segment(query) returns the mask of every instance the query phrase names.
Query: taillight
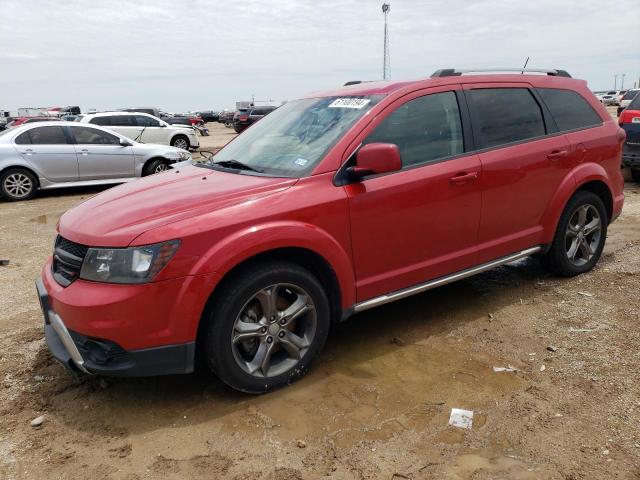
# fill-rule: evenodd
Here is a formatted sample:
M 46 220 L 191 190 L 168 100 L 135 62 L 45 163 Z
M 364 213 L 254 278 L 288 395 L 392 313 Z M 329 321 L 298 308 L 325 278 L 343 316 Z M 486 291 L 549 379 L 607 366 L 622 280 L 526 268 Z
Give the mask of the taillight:
M 248 117 L 246 116 L 240 116 L 239 119 L 240 121 L 244 121 L 248 120 Z
M 619 124 L 640 123 L 640 110 L 630 110 L 626 109 L 621 112 L 619 119 Z

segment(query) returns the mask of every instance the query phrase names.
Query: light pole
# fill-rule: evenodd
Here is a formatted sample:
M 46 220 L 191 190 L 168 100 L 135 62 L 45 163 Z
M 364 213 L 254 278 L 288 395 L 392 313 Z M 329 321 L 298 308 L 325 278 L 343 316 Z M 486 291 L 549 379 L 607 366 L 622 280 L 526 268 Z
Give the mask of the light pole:
M 389 48 L 388 25 L 388 15 L 390 11 L 390 3 L 383 3 L 382 7 L 382 11 L 384 15 L 384 38 L 383 61 L 383 80 L 387 80 L 389 76 L 390 63 L 389 54 Z
M 616 75 L 618 74 L 614 75 L 614 90 L 618 89 L 617 88 L 617 79 L 618 75 Z
M 621 79 L 621 87 L 620 87 L 622 91 L 624 88 L 624 80 L 626 75 L 627 74 L 623 73 Z

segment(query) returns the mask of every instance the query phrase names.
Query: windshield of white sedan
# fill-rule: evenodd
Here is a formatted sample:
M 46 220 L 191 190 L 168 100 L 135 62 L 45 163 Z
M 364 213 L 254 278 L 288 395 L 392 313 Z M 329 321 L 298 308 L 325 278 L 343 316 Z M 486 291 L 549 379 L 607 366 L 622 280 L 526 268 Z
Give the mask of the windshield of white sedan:
M 271 176 L 300 177 L 310 172 L 330 149 L 352 125 L 382 99 L 381 95 L 374 96 L 358 96 L 311 98 L 291 101 L 280 107 L 257 122 L 208 161 L 202 165 L 211 168 L 233 169 L 246 174 L 262 174 Z

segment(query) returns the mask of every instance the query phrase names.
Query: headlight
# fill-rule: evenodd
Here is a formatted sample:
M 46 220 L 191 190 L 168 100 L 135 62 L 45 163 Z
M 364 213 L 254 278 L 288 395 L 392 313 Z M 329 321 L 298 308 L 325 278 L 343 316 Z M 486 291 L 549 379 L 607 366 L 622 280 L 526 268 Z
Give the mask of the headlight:
M 181 160 L 187 160 L 191 158 L 191 154 L 188 152 L 184 151 L 180 151 L 179 153 L 178 151 L 178 158 Z
M 173 256 L 180 245 L 179 239 L 166 242 L 150 245 L 120 249 L 89 248 L 83 262 L 79 278 L 92 281 L 110 283 L 133 284 L 150 282 L 160 272 Z

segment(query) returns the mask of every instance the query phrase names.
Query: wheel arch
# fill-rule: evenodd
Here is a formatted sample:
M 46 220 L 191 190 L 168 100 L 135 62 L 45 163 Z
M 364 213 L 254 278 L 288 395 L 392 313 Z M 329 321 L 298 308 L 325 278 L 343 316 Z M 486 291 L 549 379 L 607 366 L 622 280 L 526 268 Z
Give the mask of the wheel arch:
M 35 177 L 36 181 L 36 188 L 40 188 L 41 185 L 40 176 L 36 170 L 31 167 L 27 165 L 21 164 L 13 164 L 0 169 L 0 178 L 7 170 L 16 169 L 20 169 L 25 170 L 31 173 Z
M 178 137 L 182 137 L 187 140 L 187 142 L 191 147 L 191 142 L 187 134 L 183 132 L 178 132 L 180 131 L 176 132 L 170 137 L 169 144 L 172 145 L 173 145 L 174 140 Z
M 566 176 L 558 188 L 545 213 L 542 220 L 543 230 L 543 243 L 548 244 L 552 242 L 554 237 L 559 220 L 569 200 L 579 191 L 589 191 L 594 193 L 601 198 L 607 210 L 608 223 L 611 222 L 613 214 L 613 191 L 610 185 L 607 173 L 601 165 L 593 163 L 589 163 L 581 165 Z

